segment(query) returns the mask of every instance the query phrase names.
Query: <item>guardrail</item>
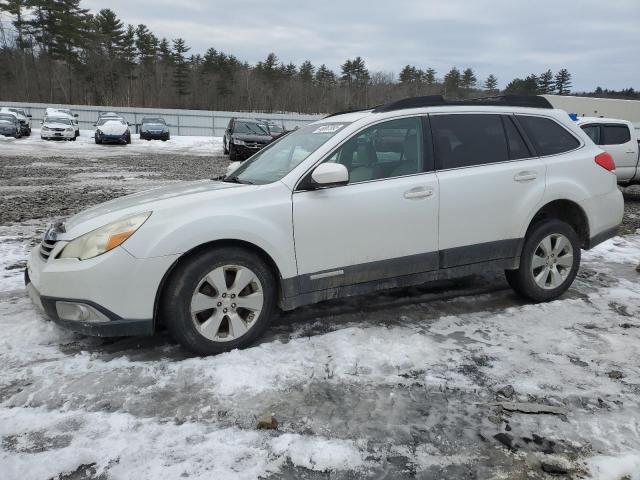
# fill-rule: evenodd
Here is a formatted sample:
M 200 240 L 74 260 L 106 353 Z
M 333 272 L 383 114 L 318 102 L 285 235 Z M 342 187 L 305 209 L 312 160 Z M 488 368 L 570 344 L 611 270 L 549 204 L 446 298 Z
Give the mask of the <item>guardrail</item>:
M 323 115 L 310 115 L 290 113 L 241 112 L 167 109 L 149 108 L 73 105 L 18 102 L 7 102 L 0 100 L 0 106 L 23 108 L 32 115 L 33 127 L 37 128 L 42 120 L 47 108 L 63 108 L 71 110 L 78 115 L 78 122 L 81 129 L 92 129 L 99 113 L 108 112 L 114 112 L 122 116 L 134 126 L 137 134 L 139 123 L 144 116 L 162 116 L 170 126 L 173 135 L 202 136 L 210 136 L 219 137 L 223 135 L 230 119 L 234 117 L 247 118 L 258 118 L 268 120 L 280 125 L 287 129 L 292 129 L 306 124 L 323 117 Z

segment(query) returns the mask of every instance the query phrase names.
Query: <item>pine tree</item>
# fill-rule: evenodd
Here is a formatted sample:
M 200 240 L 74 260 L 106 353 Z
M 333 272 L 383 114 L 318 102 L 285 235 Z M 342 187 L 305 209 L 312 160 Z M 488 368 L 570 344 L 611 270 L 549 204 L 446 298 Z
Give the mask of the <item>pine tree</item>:
M 325 64 L 322 64 L 316 73 L 315 78 L 317 85 L 324 89 L 333 87 L 336 83 L 336 76 L 334 72 L 329 69 Z
M 401 84 L 407 85 L 412 83 L 416 81 L 416 68 L 410 65 L 406 65 L 401 71 L 399 76 L 399 80 Z
M 445 75 L 444 80 L 445 94 L 452 95 L 456 94 L 461 84 L 461 75 L 459 70 L 455 66 Z
M 494 93 L 498 91 L 497 87 L 498 85 L 498 80 L 496 76 L 492 74 L 490 74 L 485 81 L 483 86 L 485 90 L 489 92 L 490 93 Z
M 29 7 L 28 0 L 2 0 L 0 3 L 0 12 L 5 11 L 10 15 L 14 17 L 12 24 L 16 30 L 16 46 L 21 49 L 25 48 L 29 45 L 25 42 L 25 38 L 23 32 L 26 24 L 24 17 L 25 10 Z
M 432 68 L 428 68 L 424 73 L 423 77 L 426 84 L 430 86 L 435 84 L 436 82 L 436 71 Z
M 538 89 L 540 94 L 549 94 L 553 93 L 555 86 L 554 78 L 552 72 L 549 68 L 547 71 L 540 74 L 538 78 Z
M 182 38 L 177 38 L 172 41 L 173 46 L 172 55 L 174 65 L 173 76 L 173 83 L 175 90 L 179 97 L 187 96 L 190 92 L 188 86 L 189 66 L 185 55 L 190 49 Z
M 460 86 L 464 89 L 470 89 L 476 86 L 477 83 L 477 79 L 472 69 L 467 67 L 463 72 L 462 76 L 460 80 Z
M 555 74 L 555 89 L 558 95 L 569 95 L 572 84 L 571 81 L 571 75 L 568 70 L 563 68 Z
M 307 60 L 301 64 L 299 70 L 298 76 L 304 83 L 308 84 L 312 82 L 314 78 L 315 68 L 312 63 L 308 60 Z

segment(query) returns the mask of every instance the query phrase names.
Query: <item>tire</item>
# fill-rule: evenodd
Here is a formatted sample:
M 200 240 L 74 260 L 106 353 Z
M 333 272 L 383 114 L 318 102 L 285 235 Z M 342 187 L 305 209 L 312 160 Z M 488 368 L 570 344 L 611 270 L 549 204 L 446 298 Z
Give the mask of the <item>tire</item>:
M 75 135 L 74 137 L 69 140 L 75 142 L 77 138 Z
M 527 234 L 520 259 L 520 267 L 516 270 L 506 270 L 505 274 L 508 282 L 514 290 L 523 296 L 537 302 L 544 302 L 554 300 L 564 293 L 571 286 L 579 269 L 581 257 L 580 242 L 578 236 L 571 226 L 562 221 L 554 219 L 540 222 L 534 225 Z M 536 267 L 532 268 L 533 261 L 537 263 Z M 548 240 L 549 243 L 542 244 L 543 240 Z
M 131 144 L 131 135 L 129 134 L 126 138 L 126 144 Z
M 31 128 L 28 128 L 24 135 L 25 136 L 29 137 L 30 135 L 31 137 Z
M 80 135 L 80 134 L 79 130 L 76 130 L 75 134 L 75 138 L 79 137 Z
M 249 346 L 260 337 L 269 324 L 276 311 L 277 286 L 274 274 L 269 267 L 260 257 L 249 251 L 239 248 L 231 247 L 207 251 L 187 259 L 179 265 L 169 278 L 160 298 L 160 317 L 174 339 L 190 351 L 199 355 L 211 355 Z M 233 286 L 239 274 L 241 278 L 251 278 L 248 286 L 238 292 Z M 252 295 L 251 300 L 244 300 L 246 305 L 252 305 L 252 310 L 233 303 Z M 200 304 L 199 311 L 191 310 L 195 297 Z M 202 328 L 210 327 L 208 334 Z M 258 302 L 260 292 L 262 301 Z M 239 333 L 233 333 L 236 327 Z
M 229 153 L 229 148 L 227 146 L 226 140 L 227 139 L 223 140 L 223 153 L 224 155 L 228 155 Z
M 239 160 L 239 156 L 237 153 L 235 146 L 232 144 L 230 144 L 228 148 L 229 148 L 229 157 L 230 161 L 235 161 Z
M 98 144 L 102 144 L 102 140 L 97 137 L 95 137 L 95 143 Z

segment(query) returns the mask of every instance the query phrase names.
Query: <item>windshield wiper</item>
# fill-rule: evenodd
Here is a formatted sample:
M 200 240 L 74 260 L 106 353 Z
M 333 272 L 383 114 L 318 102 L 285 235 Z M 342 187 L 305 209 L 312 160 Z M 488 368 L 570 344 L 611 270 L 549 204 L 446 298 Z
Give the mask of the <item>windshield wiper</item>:
M 234 176 L 228 176 L 224 178 L 223 182 L 242 184 L 246 184 L 251 185 L 255 183 L 247 180 L 240 180 L 238 177 Z

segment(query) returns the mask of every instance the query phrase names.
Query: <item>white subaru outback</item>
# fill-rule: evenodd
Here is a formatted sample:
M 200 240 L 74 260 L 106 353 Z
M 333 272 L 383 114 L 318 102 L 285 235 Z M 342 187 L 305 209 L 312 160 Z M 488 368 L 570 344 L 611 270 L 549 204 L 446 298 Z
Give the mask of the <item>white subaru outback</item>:
M 197 354 L 211 354 L 249 345 L 261 335 L 278 309 L 288 310 L 319 301 L 497 269 L 504 270 L 513 289 L 536 302 L 554 300 L 570 287 L 578 271 L 581 253 L 615 234 L 624 209 L 610 155 L 598 148 L 564 111 L 554 110 L 544 98 L 508 96 L 448 103 L 440 97 L 421 97 L 399 101 L 368 110 L 333 115 L 288 134 L 256 154 L 221 181 L 206 180 L 134 194 L 89 209 L 49 228 L 41 245 L 32 252 L 25 277 L 30 297 L 52 320 L 75 331 L 102 336 L 149 334 L 165 325 L 176 340 Z

